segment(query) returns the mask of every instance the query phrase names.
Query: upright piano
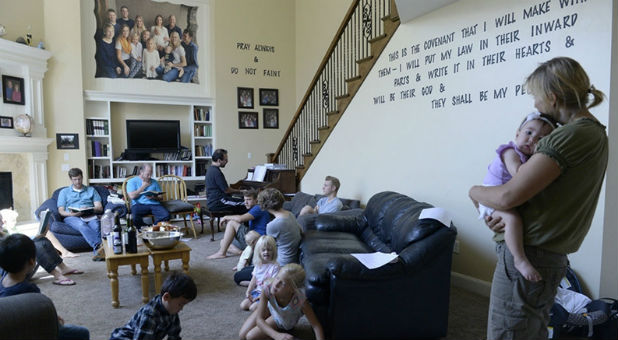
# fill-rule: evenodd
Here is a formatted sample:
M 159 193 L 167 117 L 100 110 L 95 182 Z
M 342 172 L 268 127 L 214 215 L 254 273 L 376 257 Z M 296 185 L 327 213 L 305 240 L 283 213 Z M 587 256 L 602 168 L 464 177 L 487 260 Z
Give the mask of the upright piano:
M 267 188 L 276 188 L 284 194 L 293 194 L 297 192 L 297 188 L 296 171 L 293 169 L 267 169 L 265 174 L 264 181 L 257 181 L 242 179 L 230 185 L 231 188 L 243 190 L 250 189 L 254 189 L 261 190 Z M 254 171 L 250 169 L 249 172 Z

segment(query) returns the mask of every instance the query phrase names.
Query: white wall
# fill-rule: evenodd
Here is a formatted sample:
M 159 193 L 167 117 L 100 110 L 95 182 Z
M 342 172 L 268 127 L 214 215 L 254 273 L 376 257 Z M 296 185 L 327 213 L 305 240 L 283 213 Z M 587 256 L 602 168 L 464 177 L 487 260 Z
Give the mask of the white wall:
M 447 209 L 453 213 L 461 242 L 461 253 L 454 257 L 454 271 L 490 282 L 495 262 L 491 233 L 476 217 L 476 212 L 468 197 L 469 187 L 480 183 L 497 146 L 514 138 L 516 128 L 524 115 L 534 110 L 532 98 L 515 90 L 538 63 L 556 56 L 566 55 L 578 60 L 587 71 L 595 87 L 609 93 L 609 77 L 612 4 L 610 0 L 590 1 L 561 8 L 560 1 L 549 1 L 549 10 L 543 6 L 540 13 L 525 19 L 522 13 L 540 2 L 536 1 L 498 1 L 463 0 L 402 25 L 399 28 L 302 181 L 302 188 L 319 188 L 326 174 L 337 176 L 343 181 L 340 196 L 360 199 L 365 202 L 375 193 L 386 190 L 394 190 Z M 599 294 L 605 200 L 603 191 L 591 230 L 579 252 L 570 256 L 572 264 L 593 295 Z M 557 20 L 561 25 L 565 21 L 573 26 L 531 36 L 532 27 Z M 540 53 L 516 59 L 516 50 L 543 42 L 543 48 L 532 50 Z M 608 124 L 608 101 L 592 110 L 602 123 Z M 493 54 L 500 62 L 500 52 L 504 52 L 504 61 L 483 67 L 483 57 Z M 514 22 L 496 28 L 496 21 L 505 16 L 514 16 Z M 513 37 L 518 30 L 517 40 L 498 45 L 496 36 Z M 453 96 L 470 99 L 471 103 L 453 105 Z M 404 99 L 401 92 L 414 89 L 416 97 Z M 448 39 L 442 44 L 430 46 L 432 39 L 444 37 Z M 494 91 L 506 88 L 503 98 L 494 98 Z M 418 67 L 407 71 L 407 64 L 418 59 Z M 432 86 L 431 94 L 423 95 L 422 87 Z M 451 50 L 452 56 L 441 61 L 441 54 Z M 487 91 L 487 101 L 480 101 L 480 91 Z M 485 49 L 480 50 L 480 42 L 486 38 L 488 43 Z M 428 73 L 437 69 L 437 76 L 430 80 Z M 474 61 L 474 69 L 467 70 L 468 60 Z M 460 63 L 458 72 L 453 71 L 456 63 Z M 395 100 L 389 100 L 392 92 Z

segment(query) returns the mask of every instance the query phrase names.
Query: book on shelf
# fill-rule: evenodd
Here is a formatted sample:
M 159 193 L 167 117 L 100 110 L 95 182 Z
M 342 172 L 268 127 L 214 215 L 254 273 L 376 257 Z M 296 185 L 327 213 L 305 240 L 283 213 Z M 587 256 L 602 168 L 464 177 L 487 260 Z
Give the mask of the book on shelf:
M 203 157 L 207 157 L 212 155 L 213 149 L 212 144 L 208 144 L 204 145 L 196 145 L 196 156 Z
M 194 120 L 197 121 L 210 121 L 210 107 L 195 106 L 194 109 Z
M 196 125 L 194 128 L 196 137 L 211 137 L 212 135 L 212 129 L 211 125 Z
M 86 122 L 86 133 L 89 135 L 98 136 L 109 135 L 109 123 L 107 120 L 87 119 Z

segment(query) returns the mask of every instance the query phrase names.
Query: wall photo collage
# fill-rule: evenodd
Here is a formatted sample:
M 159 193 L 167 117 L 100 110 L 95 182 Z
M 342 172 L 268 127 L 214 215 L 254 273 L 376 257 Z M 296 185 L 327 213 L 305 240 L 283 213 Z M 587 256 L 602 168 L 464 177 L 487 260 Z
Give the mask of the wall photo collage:
M 238 111 L 238 119 L 239 129 L 259 129 L 259 111 Z M 254 105 L 254 89 L 246 87 L 237 87 L 237 101 L 239 109 L 253 109 L 258 105 Z M 279 129 L 279 108 L 268 108 L 264 107 L 262 110 L 262 120 L 263 128 L 268 129 Z M 259 106 L 279 106 L 279 102 L 278 89 L 259 88 Z

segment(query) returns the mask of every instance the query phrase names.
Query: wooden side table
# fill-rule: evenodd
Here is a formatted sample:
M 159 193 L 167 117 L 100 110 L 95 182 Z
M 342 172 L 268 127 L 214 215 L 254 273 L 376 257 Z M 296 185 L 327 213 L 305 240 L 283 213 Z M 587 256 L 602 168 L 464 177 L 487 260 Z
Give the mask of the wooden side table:
M 173 248 L 165 250 L 150 250 L 150 254 L 153 260 L 155 275 L 155 293 L 157 294 L 160 292 L 162 284 L 161 271 L 161 262 L 165 260 L 165 271 L 169 271 L 169 260 L 180 259 L 182 260 L 182 266 L 184 274 L 188 274 L 191 248 L 181 241 Z
M 103 239 L 102 243 L 105 251 L 105 257 L 107 268 L 107 275 L 110 280 L 112 297 L 112 305 L 115 309 L 119 307 L 118 294 L 118 267 L 124 265 L 131 265 L 131 273 L 136 276 L 136 264 L 140 264 L 141 270 L 142 300 L 143 304 L 149 301 L 149 282 L 148 278 L 149 250 L 144 246 L 138 247 L 138 253 L 130 253 L 114 254 L 113 249 L 109 247 L 107 241 Z

